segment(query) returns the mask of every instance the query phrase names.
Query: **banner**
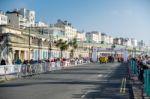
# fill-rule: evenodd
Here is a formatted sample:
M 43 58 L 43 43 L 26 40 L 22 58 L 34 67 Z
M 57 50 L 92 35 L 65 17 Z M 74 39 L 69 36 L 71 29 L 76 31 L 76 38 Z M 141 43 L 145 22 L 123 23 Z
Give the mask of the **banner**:
M 92 55 L 92 60 L 93 62 L 97 62 L 97 48 L 93 48 Z

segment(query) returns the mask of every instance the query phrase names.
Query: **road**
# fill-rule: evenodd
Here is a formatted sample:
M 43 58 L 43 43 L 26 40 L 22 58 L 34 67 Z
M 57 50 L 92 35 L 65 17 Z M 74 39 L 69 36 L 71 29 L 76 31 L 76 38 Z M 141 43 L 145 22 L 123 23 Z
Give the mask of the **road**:
M 38 76 L 28 77 L 16 80 L 3 83 L 0 84 L 0 99 L 133 99 L 132 94 L 132 92 L 131 87 L 127 79 L 126 89 L 125 93 L 120 92 L 121 83 L 123 78 L 128 76 L 127 66 L 125 64 L 115 63 L 102 64 L 96 63 L 95 64 L 91 63 L 92 64 L 88 64 L 80 66 L 73 67 L 62 70 L 54 71 L 45 73 Z

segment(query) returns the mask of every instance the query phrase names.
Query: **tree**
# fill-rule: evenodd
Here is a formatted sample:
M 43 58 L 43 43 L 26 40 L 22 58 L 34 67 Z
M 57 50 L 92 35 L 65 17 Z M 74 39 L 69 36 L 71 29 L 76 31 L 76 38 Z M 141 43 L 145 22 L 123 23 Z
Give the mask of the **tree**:
M 69 42 L 69 44 L 72 48 L 70 52 L 70 57 L 74 57 L 74 53 L 77 48 L 78 48 L 77 39 L 75 37 L 73 40 Z
M 67 42 L 68 41 L 63 41 L 62 39 L 58 39 L 60 40 L 56 41 L 56 47 L 60 47 L 59 48 L 61 52 L 61 59 L 62 57 L 62 52 L 68 49 L 69 45 Z

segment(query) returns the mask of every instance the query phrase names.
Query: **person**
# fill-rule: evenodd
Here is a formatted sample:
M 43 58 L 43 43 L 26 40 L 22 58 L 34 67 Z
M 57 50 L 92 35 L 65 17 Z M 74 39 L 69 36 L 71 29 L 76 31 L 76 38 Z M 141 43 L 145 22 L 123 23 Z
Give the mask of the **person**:
M 20 58 L 19 60 L 19 56 L 15 62 L 15 64 L 21 64 L 22 62 Z
M 147 65 L 148 59 L 148 55 L 145 55 L 143 62 L 144 65 Z
M 2 59 L 0 64 L 2 65 L 6 65 L 6 63 L 4 59 Z

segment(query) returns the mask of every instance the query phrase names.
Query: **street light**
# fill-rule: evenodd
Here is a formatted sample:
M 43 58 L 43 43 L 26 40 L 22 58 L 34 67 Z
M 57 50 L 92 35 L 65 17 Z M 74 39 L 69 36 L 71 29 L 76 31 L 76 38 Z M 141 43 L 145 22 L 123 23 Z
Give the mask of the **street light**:
M 29 57 L 28 57 L 30 61 L 30 27 L 28 27 L 29 29 Z
M 9 51 L 9 43 L 8 36 L 9 36 L 7 32 L 7 45 L 6 43 L 7 49 L 7 63 L 8 65 L 8 61 Z
M 49 41 L 49 56 L 51 59 L 51 55 L 52 45 L 52 34 L 51 36 L 49 32 L 50 43 Z

